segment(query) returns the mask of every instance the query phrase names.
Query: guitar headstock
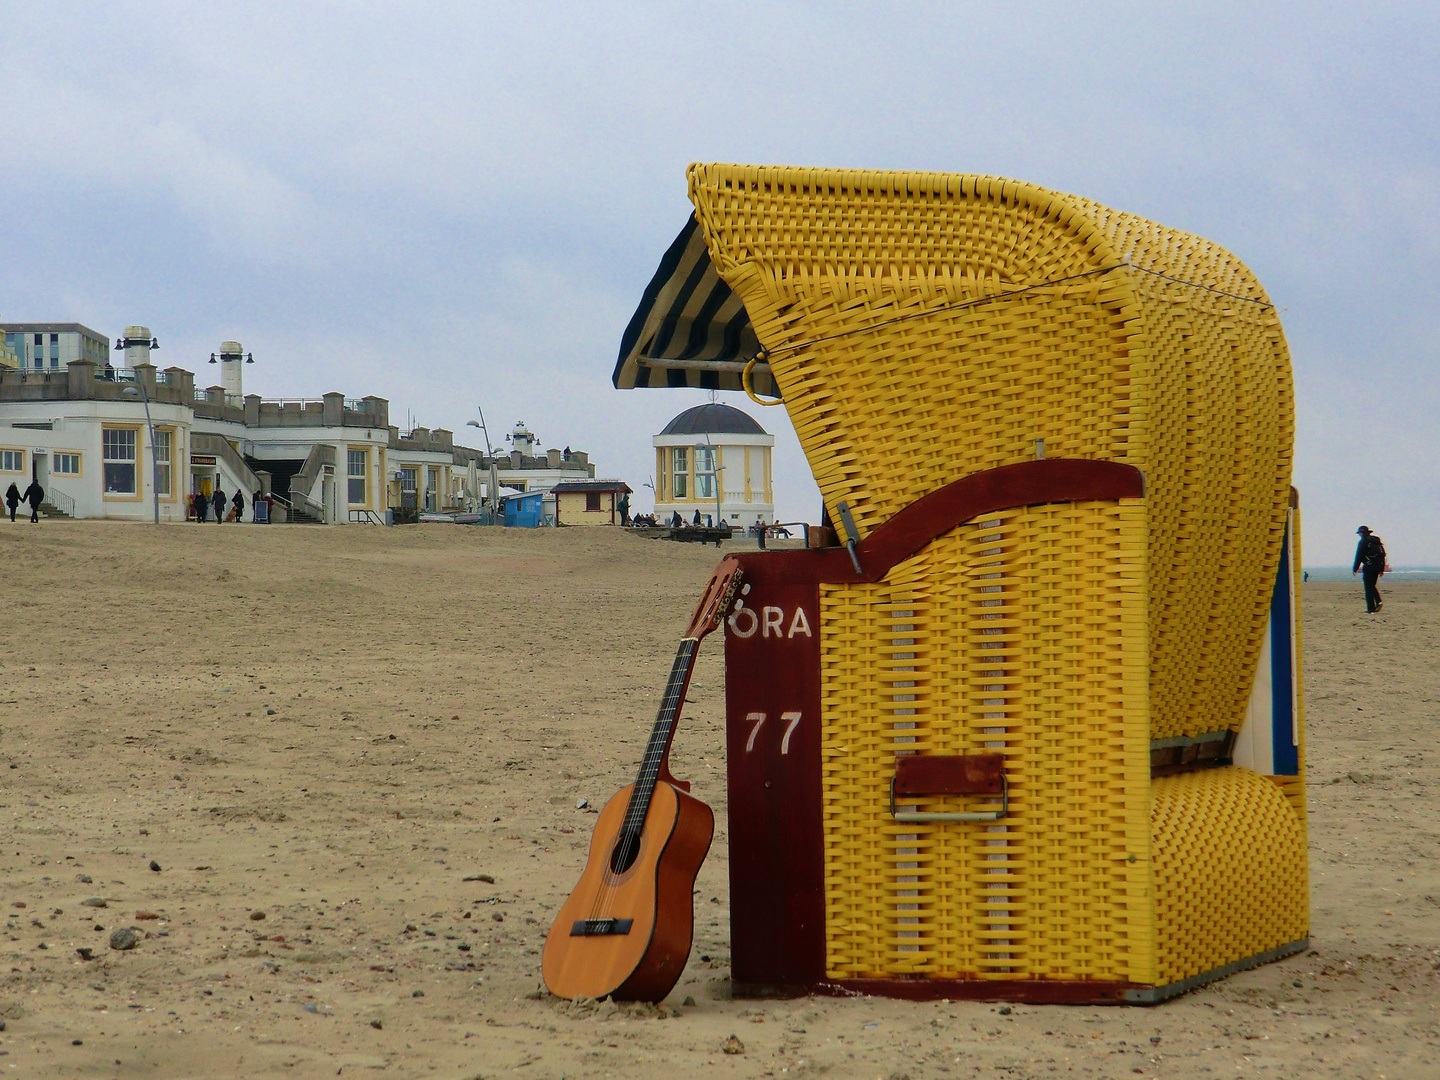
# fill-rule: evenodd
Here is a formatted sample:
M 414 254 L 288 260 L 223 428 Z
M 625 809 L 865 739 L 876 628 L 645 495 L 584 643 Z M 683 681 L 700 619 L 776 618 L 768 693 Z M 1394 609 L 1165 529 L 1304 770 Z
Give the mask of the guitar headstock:
M 718 627 L 729 611 L 739 589 L 744 573 L 738 561 L 732 558 L 725 558 L 713 573 L 695 610 L 685 636 L 698 640 Z

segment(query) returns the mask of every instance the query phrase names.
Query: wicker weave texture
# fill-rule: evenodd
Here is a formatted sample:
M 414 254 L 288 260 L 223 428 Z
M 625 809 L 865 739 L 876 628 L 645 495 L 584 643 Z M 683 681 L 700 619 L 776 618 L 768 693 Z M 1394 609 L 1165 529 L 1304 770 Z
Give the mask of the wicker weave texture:
M 1144 504 L 1128 501 L 1040 505 L 967 523 L 933 542 L 876 584 L 821 586 L 823 767 L 827 969 L 834 978 L 898 976 L 1154 980 L 1153 909 L 1149 888 L 1149 791 L 1145 637 Z M 998 823 L 899 824 L 888 813 L 888 786 L 898 752 L 940 754 L 1002 752 L 1010 785 L 1010 815 Z M 995 798 L 948 796 L 914 800 L 918 810 L 987 809 Z
M 1309 928 L 1307 851 L 1303 825 L 1278 785 L 1269 778 L 1245 769 L 1229 767 L 1157 779 L 1153 791 L 1153 844 L 1159 983 L 1169 984 L 1306 937 Z
M 690 193 L 716 270 L 743 300 L 831 514 L 846 500 L 862 536 L 929 491 L 979 470 L 1032 459 L 1041 438 L 1048 456 L 1108 459 L 1137 465 L 1147 474 L 1150 734 L 1156 738 L 1237 727 L 1243 716 L 1279 555 L 1290 472 L 1293 404 L 1288 353 L 1273 308 L 1222 294 L 1265 300 L 1265 293 L 1239 260 L 1209 242 L 1077 198 L 1010 181 L 962 175 L 830 171 L 709 165 L 690 167 Z M 939 309 L 988 297 L 997 299 L 960 309 Z

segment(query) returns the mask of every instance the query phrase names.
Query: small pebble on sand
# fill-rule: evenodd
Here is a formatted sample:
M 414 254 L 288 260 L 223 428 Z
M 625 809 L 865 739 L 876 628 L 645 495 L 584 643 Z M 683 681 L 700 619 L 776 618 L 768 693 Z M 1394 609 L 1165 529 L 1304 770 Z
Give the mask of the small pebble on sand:
M 266 912 L 257 909 L 251 912 L 249 916 L 250 920 L 255 921 L 261 921 L 267 918 Z
M 745 1053 L 745 1048 L 743 1042 L 736 1036 L 732 1034 L 721 1043 L 721 1051 L 727 1055 L 739 1055 Z
M 149 869 L 154 872 L 160 872 L 162 869 L 161 865 L 155 860 L 151 860 L 149 863 Z
M 144 933 L 136 928 L 119 928 L 110 934 L 110 948 L 117 951 L 127 951 L 136 948 Z

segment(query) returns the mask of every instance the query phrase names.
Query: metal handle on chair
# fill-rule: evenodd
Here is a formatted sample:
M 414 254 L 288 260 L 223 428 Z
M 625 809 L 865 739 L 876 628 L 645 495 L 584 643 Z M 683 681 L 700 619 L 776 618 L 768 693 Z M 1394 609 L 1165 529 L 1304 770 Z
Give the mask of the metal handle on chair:
M 895 791 L 896 778 L 892 776 L 890 783 L 890 812 L 896 821 L 904 823 L 964 822 L 995 821 L 1005 817 L 1008 812 L 1008 781 L 1003 772 L 1000 777 L 1002 804 L 1000 810 L 988 811 L 956 812 L 918 812 L 914 811 L 896 812 Z

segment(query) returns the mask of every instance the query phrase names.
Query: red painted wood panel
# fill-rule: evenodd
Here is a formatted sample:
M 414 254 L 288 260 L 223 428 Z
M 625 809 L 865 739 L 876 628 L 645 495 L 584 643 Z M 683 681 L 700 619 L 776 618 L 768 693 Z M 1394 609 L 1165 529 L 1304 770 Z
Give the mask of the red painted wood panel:
M 1000 794 L 1003 789 L 1003 756 L 998 754 L 952 755 L 910 754 L 896 758 L 895 795 L 986 794 Z
M 762 989 L 798 991 L 824 977 L 824 904 L 820 766 L 820 686 L 818 588 L 785 572 L 795 555 L 808 556 L 812 552 L 758 553 L 739 556 L 746 575 L 739 607 L 727 621 L 725 635 L 731 913 L 732 979 Z

